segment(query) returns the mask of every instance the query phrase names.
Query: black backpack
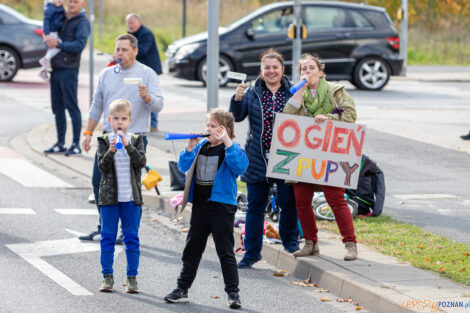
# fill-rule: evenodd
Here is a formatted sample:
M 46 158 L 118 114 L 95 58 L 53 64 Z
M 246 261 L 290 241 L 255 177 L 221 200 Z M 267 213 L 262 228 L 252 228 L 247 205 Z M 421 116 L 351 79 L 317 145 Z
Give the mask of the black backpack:
M 373 160 L 363 154 L 361 164 L 358 184 L 356 189 L 346 189 L 345 191 L 350 197 L 352 199 L 358 203 L 358 215 L 374 216 L 378 216 L 382 213 L 385 197 L 385 185 L 384 176 L 382 171 Z

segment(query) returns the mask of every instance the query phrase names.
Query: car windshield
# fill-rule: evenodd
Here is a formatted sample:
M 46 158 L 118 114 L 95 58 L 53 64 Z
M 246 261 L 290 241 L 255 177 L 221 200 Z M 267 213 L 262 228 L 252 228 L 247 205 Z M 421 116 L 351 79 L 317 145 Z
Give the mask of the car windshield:
M 28 22 L 30 19 L 20 13 L 9 7 L 4 5 L 0 4 L 0 10 L 8 14 L 22 22 Z

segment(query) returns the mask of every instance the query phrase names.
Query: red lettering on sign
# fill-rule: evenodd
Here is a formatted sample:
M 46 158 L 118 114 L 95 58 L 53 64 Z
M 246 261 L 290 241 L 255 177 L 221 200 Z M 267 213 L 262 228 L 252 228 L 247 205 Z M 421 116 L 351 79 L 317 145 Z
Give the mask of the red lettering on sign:
M 345 137 L 342 136 L 343 134 L 346 135 L 349 133 L 349 129 L 344 128 L 340 127 L 335 127 L 333 133 L 333 137 L 330 151 L 333 153 L 344 154 L 346 153 L 346 148 L 343 148 L 337 146 L 341 144 L 344 142 Z
M 291 119 L 286 119 L 288 120 L 283 121 L 277 130 L 277 136 L 280 143 L 285 147 L 292 148 L 296 147 L 299 143 L 301 138 L 301 132 L 300 128 L 298 124 L 295 120 Z M 284 138 L 284 132 L 286 128 L 290 128 L 294 130 L 294 137 L 291 141 L 287 142 Z
M 305 131 L 304 136 L 304 142 L 307 147 L 311 149 L 316 149 L 321 146 L 323 140 L 320 138 L 314 137 L 312 142 L 309 137 L 310 132 L 313 130 L 321 131 L 321 127 L 317 124 L 309 126 Z

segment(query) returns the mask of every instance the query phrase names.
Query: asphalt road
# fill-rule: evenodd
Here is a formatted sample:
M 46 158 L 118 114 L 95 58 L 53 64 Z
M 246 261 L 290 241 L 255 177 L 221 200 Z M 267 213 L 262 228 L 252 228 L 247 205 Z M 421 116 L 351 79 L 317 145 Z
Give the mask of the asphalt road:
M 83 177 L 54 163 L 29 149 L 24 134 L 35 126 L 53 121 L 52 115 L 47 107 L 47 86 L 33 80 L 25 83 L 0 84 L 0 187 L 2 191 L 0 199 L 0 280 L 3 285 L 0 292 L 0 312 L 194 312 L 224 312 L 230 310 L 225 307 L 226 300 L 220 268 L 214 248 L 210 246 L 206 249 L 196 281 L 190 291 L 190 303 L 179 305 L 166 304 L 162 298 L 175 287 L 176 279 L 181 268 L 181 253 L 184 246 L 185 234 L 180 231 L 184 225 L 173 225 L 170 218 L 152 210 L 145 210 L 142 219 L 140 233 L 142 247 L 138 280 L 142 292 L 138 295 L 126 295 L 122 285 L 125 281 L 125 253 L 121 250 L 115 260 L 115 293 L 105 294 L 98 292 L 101 281 L 99 258 L 99 243 L 80 243 L 75 237 L 81 233 L 87 233 L 96 226 L 95 206 L 86 202 L 90 191 L 90 182 Z M 335 300 L 334 294 L 315 292 L 314 288 L 303 288 L 291 285 L 295 278 L 273 276 L 274 268 L 266 264 L 255 270 L 240 271 L 241 297 L 245 312 L 286 312 L 294 310 L 298 312 L 357 312 L 352 304 L 333 301 L 324 303 L 318 299 L 325 296 Z M 161 116 L 162 122 L 168 120 L 171 114 Z M 175 114 L 181 116 L 191 116 L 191 114 Z M 13 147 L 22 154 L 13 151 Z

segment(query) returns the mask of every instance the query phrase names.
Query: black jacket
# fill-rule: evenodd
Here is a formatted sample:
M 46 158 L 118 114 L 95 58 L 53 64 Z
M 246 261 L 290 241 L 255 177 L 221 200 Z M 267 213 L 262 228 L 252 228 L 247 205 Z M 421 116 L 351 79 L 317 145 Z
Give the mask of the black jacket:
M 114 157 L 115 153 L 109 150 L 110 143 L 108 134 L 104 134 L 103 136 L 98 137 L 98 149 L 97 153 L 98 159 L 98 167 L 102 174 L 99 189 L 99 205 L 117 205 L 118 203 L 116 170 L 114 163 Z M 125 148 L 130 158 L 131 178 L 132 191 L 135 205 L 142 206 L 141 181 L 141 170 L 146 164 L 146 159 L 142 135 L 140 136 L 133 134 L 130 142 Z
M 151 30 L 143 25 L 142 24 L 138 31 L 131 34 L 137 38 L 138 42 L 138 54 L 136 58 L 139 62 L 153 69 L 158 75 L 162 74 L 162 68 L 158 50 L 155 38 Z
M 51 63 L 53 70 L 70 68 L 73 69 L 78 69 L 80 65 L 80 59 L 82 50 L 86 47 L 87 40 L 90 33 L 90 25 L 88 21 L 84 9 L 76 16 L 70 19 L 67 18 L 63 26 L 59 32 L 59 36 L 62 41 L 57 47 L 62 50 L 51 60 Z
M 385 197 L 385 185 L 384 176 L 382 171 L 373 160 L 363 154 L 362 158 L 361 167 L 357 189 L 356 190 L 346 189 L 346 193 L 359 204 L 359 214 L 367 214 L 372 210 L 372 216 L 378 216 L 382 213 Z

